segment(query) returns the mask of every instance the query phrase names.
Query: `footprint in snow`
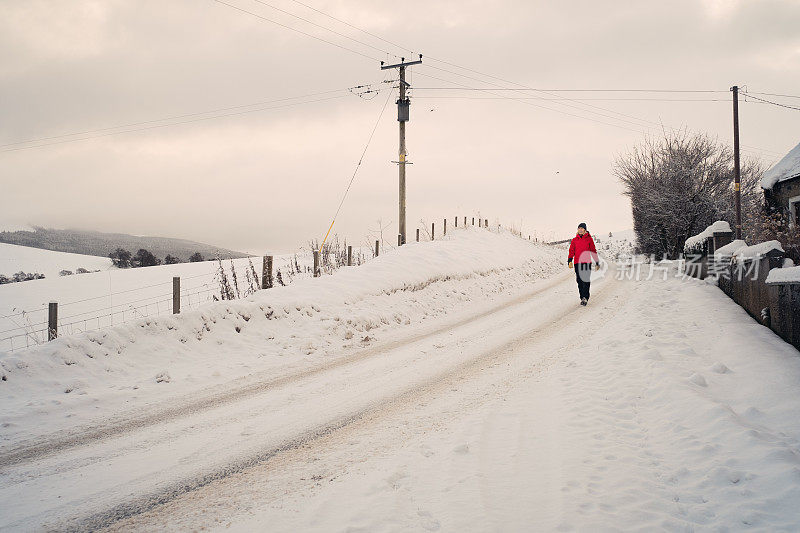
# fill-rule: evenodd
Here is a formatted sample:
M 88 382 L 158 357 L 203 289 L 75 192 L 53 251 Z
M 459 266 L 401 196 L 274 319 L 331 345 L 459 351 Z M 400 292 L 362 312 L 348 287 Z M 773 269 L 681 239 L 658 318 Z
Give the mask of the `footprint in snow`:
M 727 366 L 719 362 L 716 362 L 711 368 L 712 371 L 719 374 L 723 374 L 730 373 L 731 371 Z
M 705 379 L 702 375 L 694 373 L 690 376 L 689 380 L 693 383 L 699 386 L 706 387 L 708 385 Z
M 467 444 L 463 444 L 453 449 L 453 453 L 459 454 L 463 455 L 469 453 L 469 445 Z
M 419 510 L 418 515 L 420 518 L 420 523 L 421 527 L 427 531 L 436 531 L 440 529 L 441 525 L 439 521 L 432 517 L 431 513 L 423 510 Z

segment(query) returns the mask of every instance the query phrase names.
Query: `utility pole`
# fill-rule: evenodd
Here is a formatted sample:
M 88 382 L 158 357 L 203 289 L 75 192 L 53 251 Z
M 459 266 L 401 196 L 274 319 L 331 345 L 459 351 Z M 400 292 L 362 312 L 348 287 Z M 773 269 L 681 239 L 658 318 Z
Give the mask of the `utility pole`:
M 734 182 L 736 213 L 736 229 L 735 231 L 736 239 L 742 239 L 741 208 L 741 187 L 740 164 L 739 129 L 738 106 L 738 86 L 733 86 L 731 90 L 733 94 L 733 122 L 734 144 Z
M 399 157 L 397 162 L 399 170 L 399 226 L 400 244 L 406 244 L 406 164 L 411 164 L 406 161 L 406 144 L 405 137 L 406 129 L 405 124 L 409 119 L 410 100 L 406 95 L 407 88 L 410 88 L 410 84 L 406 82 L 406 68 L 409 66 L 422 63 L 422 53 L 417 61 L 405 62 L 405 58 L 401 58 L 401 63 L 389 65 L 385 65 L 381 60 L 381 70 L 386 70 L 395 68 L 399 69 L 399 97 L 397 101 L 398 109 L 399 135 Z

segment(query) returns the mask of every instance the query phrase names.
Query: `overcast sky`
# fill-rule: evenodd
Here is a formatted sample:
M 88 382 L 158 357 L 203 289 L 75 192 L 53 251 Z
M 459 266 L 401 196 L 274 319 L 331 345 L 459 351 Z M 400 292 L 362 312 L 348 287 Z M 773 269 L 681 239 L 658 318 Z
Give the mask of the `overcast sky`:
M 389 101 L 333 231 L 352 241 L 366 242 L 382 222 L 387 241 L 397 240 L 397 110 L 384 82 L 397 73 L 379 71 L 379 60 L 397 61 L 392 54 L 424 53 L 423 66 L 413 68 L 411 121 L 408 125 L 408 236 L 420 222 L 476 214 L 544 238 L 569 237 L 583 220 L 595 234 L 631 228 L 630 206 L 612 172 L 613 159 L 664 126 L 705 132 L 732 143 L 731 86 L 737 84 L 757 93 L 800 95 L 800 1 L 677 1 L 408 1 L 401 3 L 379 0 L 302 0 L 306 5 L 367 31 L 371 36 L 291 0 L 223 0 L 258 17 L 213 0 L 3 0 L 0 5 L 0 229 L 27 224 L 186 238 L 255 253 L 290 251 L 324 235 L 388 96 Z M 741 143 L 770 165 L 800 141 L 800 112 L 752 101 L 741 103 Z M 605 92 L 600 89 L 684 89 L 721 91 L 716 93 Z M 441 90 L 463 86 L 488 89 L 531 87 L 549 92 Z M 359 97 L 345 89 L 367 83 L 384 91 Z M 593 100 L 587 98 L 694 99 L 698 102 Z M 268 21 L 264 17 L 328 41 L 323 42 Z M 800 100 L 760 95 L 765 98 L 797 106 Z M 283 9 L 319 25 L 312 25 L 274 9 Z M 561 92 L 566 89 L 593 89 L 589 92 Z

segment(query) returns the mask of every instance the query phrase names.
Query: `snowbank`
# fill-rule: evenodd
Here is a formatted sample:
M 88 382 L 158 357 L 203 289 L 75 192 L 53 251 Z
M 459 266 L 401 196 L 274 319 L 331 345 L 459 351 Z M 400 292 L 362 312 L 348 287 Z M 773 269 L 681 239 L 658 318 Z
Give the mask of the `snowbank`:
M 731 256 L 740 249 L 747 246 L 746 242 L 741 239 L 737 239 L 726 245 L 721 247 L 715 251 L 715 256 L 720 257 Z
M 712 237 L 715 233 L 726 232 L 730 232 L 732 231 L 729 223 L 725 221 L 716 221 L 710 225 L 702 232 L 694 236 L 688 238 L 685 243 L 684 250 L 686 252 L 694 252 L 698 251 L 698 248 L 701 248 L 703 243 L 708 237 Z
M 762 188 L 769 190 L 773 188 L 776 183 L 795 177 L 800 176 L 800 144 L 798 144 L 775 165 L 764 173 L 761 182 Z
M 800 266 L 793 266 L 795 267 L 783 268 L 779 268 L 771 269 L 766 279 L 766 284 L 779 284 L 800 283 Z
M 14 431 L 32 409 L 53 414 L 53 423 L 67 423 L 56 416 L 61 406 L 84 404 L 106 408 L 109 399 L 126 400 L 164 394 L 163 387 L 169 387 L 170 393 L 183 393 L 259 371 L 285 366 L 308 357 L 328 357 L 369 345 L 398 326 L 418 325 L 441 314 L 461 311 L 471 301 L 486 301 L 563 270 L 562 251 L 502 233 L 472 229 L 451 231 L 446 238 L 433 242 L 413 243 L 359 266 L 342 269 L 333 275 L 299 280 L 288 286 L 260 291 L 246 299 L 211 303 L 196 311 L 137 320 L 98 331 L 59 338 L 49 343 L 11 353 L 0 353 L 0 419 L 11 424 L 0 428 L 0 438 Z
M 774 250 L 782 252 L 784 251 L 779 241 L 773 240 L 750 246 L 740 247 L 733 255 L 733 257 L 738 260 L 744 260 L 757 259 Z

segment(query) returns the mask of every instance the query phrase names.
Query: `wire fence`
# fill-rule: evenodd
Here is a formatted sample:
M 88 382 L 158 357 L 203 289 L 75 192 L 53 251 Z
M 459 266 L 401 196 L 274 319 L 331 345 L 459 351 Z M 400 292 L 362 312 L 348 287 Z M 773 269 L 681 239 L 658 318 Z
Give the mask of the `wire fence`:
M 173 314 L 174 292 L 156 289 L 174 285 L 171 280 L 105 294 L 59 303 L 58 310 L 79 307 L 75 312 L 58 317 L 56 329 L 59 337 L 95 331 L 145 318 Z M 384 239 L 379 225 L 380 235 L 375 234 L 375 247 L 369 242 L 354 249 L 336 238 L 324 245 L 316 263 L 311 260 L 319 246 L 316 241 L 309 242 L 309 252 L 278 257 L 280 261 L 271 272 L 271 286 L 286 286 L 298 280 L 333 273 L 344 266 L 358 266 L 378 256 L 381 250 L 388 251 L 396 248 L 392 242 Z M 181 312 L 198 309 L 210 302 L 247 297 L 259 290 L 267 272 L 262 269 L 260 277 L 249 257 L 247 264 L 235 268 L 232 259 L 227 270 L 219 259 L 216 271 L 180 277 L 181 285 L 178 295 Z M 51 336 L 47 305 L 0 316 L 6 323 L 14 326 L 0 331 L 0 351 L 12 352 L 49 342 Z M 435 240 L 435 225 L 420 221 L 415 240 Z M 450 231 L 476 225 L 476 217 L 456 217 Z M 477 226 L 488 228 L 488 219 L 477 217 Z M 133 295 L 146 291 L 152 293 L 140 298 L 128 299 Z M 106 299 L 109 305 L 93 306 L 89 304 Z M 447 221 L 437 229 L 446 235 Z M 523 238 L 523 234 L 512 227 L 507 230 Z M 124 302 L 113 304 L 114 298 L 124 298 Z M 88 304 L 92 307 L 84 311 L 79 308 Z M 243 289 L 239 287 L 238 279 L 242 280 Z M 236 288 L 225 288 L 226 283 Z M 241 272 L 242 267 L 245 271 L 245 277 Z

